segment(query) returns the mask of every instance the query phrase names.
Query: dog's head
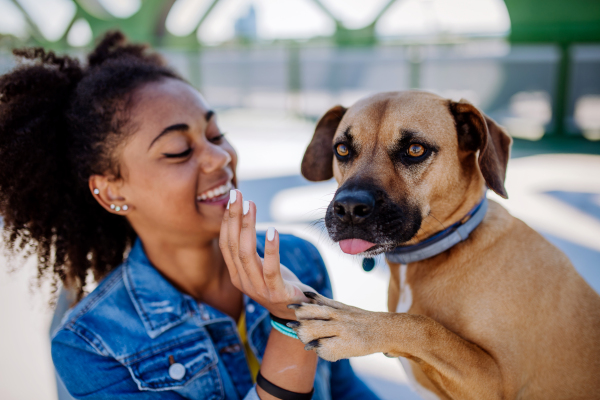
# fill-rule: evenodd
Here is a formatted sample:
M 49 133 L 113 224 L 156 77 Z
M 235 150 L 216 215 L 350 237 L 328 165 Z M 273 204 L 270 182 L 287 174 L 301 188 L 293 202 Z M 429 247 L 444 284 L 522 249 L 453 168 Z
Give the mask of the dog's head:
M 479 201 L 487 186 L 502 197 L 507 198 L 504 183 L 511 139 L 496 123 L 466 101 L 454 102 L 426 92 L 407 91 L 382 93 L 361 100 L 348 109 L 338 106 L 329 110 L 320 120 L 302 161 L 302 173 L 308 180 L 321 181 L 336 177 L 339 187 L 327 210 L 325 220 L 330 237 L 347 253 L 373 255 L 388 251 L 401 244 L 415 243 L 461 218 Z

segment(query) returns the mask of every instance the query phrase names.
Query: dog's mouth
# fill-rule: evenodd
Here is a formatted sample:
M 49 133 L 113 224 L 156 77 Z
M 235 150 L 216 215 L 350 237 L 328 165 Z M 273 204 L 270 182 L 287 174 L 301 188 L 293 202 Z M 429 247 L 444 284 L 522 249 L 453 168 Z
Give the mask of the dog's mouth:
M 382 253 L 391 251 L 399 245 L 411 239 L 417 232 L 421 224 L 420 208 L 405 201 L 398 202 L 391 199 L 383 189 L 371 186 L 367 188 L 363 187 L 347 189 L 340 188 L 328 208 L 325 218 L 325 222 L 330 238 L 339 244 L 341 250 L 346 254 L 373 257 Z
M 374 243 L 361 239 L 353 238 L 355 239 L 348 239 L 340 240 L 338 243 L 342 252 L 352 255 L 359 255 L 367 257 L 373 257 L 386 252 L 393 250 L 397 245 L 397 244 L 388 243 L 384 244 Z
M 341 249 L 344 253 L 354 255 L 362 253 L 377 245 L 376 244 L 360 239 L 345 239 L 338 242 Z

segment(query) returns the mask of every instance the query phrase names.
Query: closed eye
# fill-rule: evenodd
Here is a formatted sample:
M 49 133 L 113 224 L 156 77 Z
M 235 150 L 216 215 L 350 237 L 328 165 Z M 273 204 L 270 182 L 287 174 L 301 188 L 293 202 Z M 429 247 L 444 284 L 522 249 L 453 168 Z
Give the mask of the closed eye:
M 218 143 L 224 138 L 225 134 L 226 133 L 220 133 L 220 134 L 212 138 L 209 138 L 208 140 L 213 143 Z
M 163 156 L 167 158 L 182 158 L 186 157 L 190 154 L 191 154 L 192 149 L 191 147 L 189 148 L 183 152 L 175 154 L 167 153 L 163 153 Z

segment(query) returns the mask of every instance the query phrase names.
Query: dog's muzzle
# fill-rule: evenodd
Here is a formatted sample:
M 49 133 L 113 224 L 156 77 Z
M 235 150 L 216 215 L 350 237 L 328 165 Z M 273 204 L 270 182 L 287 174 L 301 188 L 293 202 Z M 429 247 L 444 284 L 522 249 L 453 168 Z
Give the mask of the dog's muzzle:
M 343 251 L 352 254 L 375 255 L 392 249 L 413 237 L 419 229 L 421 222 L 421 217 L 418 207 L 393 201 L 383 188 L 371 182 L 355 182 L 341 186 L 329 206 L 325 218 L 326 225 L 330 238 L 339 243 Z

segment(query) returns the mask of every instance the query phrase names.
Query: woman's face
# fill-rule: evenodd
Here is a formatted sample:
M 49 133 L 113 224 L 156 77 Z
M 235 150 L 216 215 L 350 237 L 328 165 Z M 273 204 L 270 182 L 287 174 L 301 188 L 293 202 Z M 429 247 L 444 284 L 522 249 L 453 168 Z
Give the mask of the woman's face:
M 208 240 L 218 237 L 222 217 L 229 198 L 229 190 L 236 185 L 235 174 L 237 159 L 236 152 L 223 136 L 216 123 L 216 117 L 198 91 L 182 81 L 171 79 L 165 79 L 161 81 L 147 84 L 135 91 L 129 117 L 129 126 L 134 132 L 121 149 L 119 156 L 122 180 L 119 194 L 128 206 L 127 216 L 134 229 L 143 238 L 148 235 L 167 235 L 169 241 L 177 240 L 192 243 L 202 240 Z

